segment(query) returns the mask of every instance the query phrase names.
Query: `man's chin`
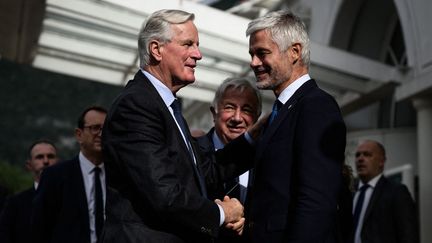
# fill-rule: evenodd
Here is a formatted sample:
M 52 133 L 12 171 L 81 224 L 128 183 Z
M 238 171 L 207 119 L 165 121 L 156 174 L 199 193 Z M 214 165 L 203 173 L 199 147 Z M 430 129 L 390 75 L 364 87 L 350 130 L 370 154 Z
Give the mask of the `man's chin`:
M 190 84 L 194 83 L 196 79 L 194 75 L 192 74 L 193 75 L 188 75 L 188 76 L 185 81 L 186 85 L 189 84 Z
M 178 87 L 180 89 L 186 86 L 195 82 L 195 76 L 193 75 L 189 75 L 191 76 L 188 76 L 181 80 L 177 79 L 178 80 L 173 80 L 173 86 Z
M 246 132 L 246 129 L 230 129 L 230 138 L 233 139 L 237 138 L 239 136 L 245 132 Z
M 272 88 L 271 86 L 271 82 L 267 80 L 263 80 L 261 81 L 257 81 L 256 83 L 256 87 L 259 89 L 267 90 Z

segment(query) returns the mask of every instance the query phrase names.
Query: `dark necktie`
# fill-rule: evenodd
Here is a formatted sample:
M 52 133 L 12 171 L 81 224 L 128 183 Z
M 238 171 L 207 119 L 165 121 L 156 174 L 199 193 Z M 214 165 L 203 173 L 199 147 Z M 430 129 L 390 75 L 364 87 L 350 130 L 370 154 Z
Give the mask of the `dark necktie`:
M 94 202 L 95 211 L 94 209 L 95 223 L 96 235 L 98 239 L 100 235 L 103 227 L 104 221 L 104 217 L 103 212 L 104 210 L 103 205 L 102 184 L 101 186 L 100 174 L 101 170 L 98 166 L 94 168 L 94 172 L 95 198 L 95 204 Z
M 272 111 L 271 115 L 269 119 L 269 124 L 271 124 L 277 115 L 279 111 L 283 104 L 277 99 L 276 99 L 273 105 Z
M 188 135 L 189 131 L 186 125 L 186 123 L 182 115 L 181 110 L 181 105 L 178 99 L 176 99 L 172 102 L 171 106 L 173 110 L 174 116 L 183 133 L 185 137 L 187 148 L 191 157 L 192 161 L 194 161 L 194 157 L 193 150 L 192 150 Z M 198 170 L 197 166 L 195 164 L 193 167 L 197 175 L 201 191 L 204 196 L 207 197 L 207 193 L 204 181 Z
M 365 196 L 365 193 L 369 186 L 368 184 L 364 184 L 360 189 L 360 193 L 356 204 L 355 207 L 353 218 L 354 224 L 354 230 L 356 230 L 363 205 Z

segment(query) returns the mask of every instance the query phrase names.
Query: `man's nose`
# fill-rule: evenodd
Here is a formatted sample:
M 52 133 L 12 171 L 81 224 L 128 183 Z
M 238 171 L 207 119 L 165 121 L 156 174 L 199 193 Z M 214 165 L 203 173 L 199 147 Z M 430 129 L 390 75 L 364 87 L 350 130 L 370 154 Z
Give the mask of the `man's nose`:
M 192 52 L 192 55 L 191 55 L 194 59 L 199 60 L 203 59 L 202 58 L 202 54 L 198 46 L 196 46 Z
M 261 65 L 262 63 L 260 59 L 256 56 L 254 56 L 256 55 L 252 56 L 250 64 L 250 67 L 253 68 Z
M 48 166 L 49 164 L 49 159 L 46 155 L 43 160 L 43 164 L 44 166 Z
M 241 121 L 242 117 L 241 118 L 241 113 L 240 109 L 236 109 L 232 117 L 232 120 L 239 121 Z

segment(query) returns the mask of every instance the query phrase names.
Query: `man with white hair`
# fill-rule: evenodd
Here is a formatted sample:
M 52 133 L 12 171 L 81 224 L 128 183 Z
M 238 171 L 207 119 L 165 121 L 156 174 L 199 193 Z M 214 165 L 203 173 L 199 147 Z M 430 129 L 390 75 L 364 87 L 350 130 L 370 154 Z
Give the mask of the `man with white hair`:
M 241 234 L 244 222 L 243 207 L 238 200 L 227 197 L 222 200 L 211 201 L 206 192 L 205 178 L 209 175 L 202 167 L 203 155 L 192 136 L 184 119 L 181 114 L 181 103 L 176 95 L 179 90 L 195 81 L 195 68 L 202 55 L 199 49 L 198 31 L 193 22 L 195 15 L 179 10 L 161 10 L 150 15 L 139 34 L 140 69 L 113 103 L 106 120 L 102 136 L 108 187 L 108 192 L 116 192 L 115 202 L 119 205 L 116 209 L 126 207 L 129 211 L 112 209 L 113 202 L 107 194 L 107 205 L 106 238 L 119 238 L 114 234 L 120 229 L 126 230 L 127 237 L 122 242 L 133 242 L 132 237 L 138 242 L 211 242 L 218 236 L 220 225 L 229 228 Z M 230 146 L 218 152 L 218 157 L 225 163 L 246 163 L 252 147 L 243 135 Z M 112 226 L 112 220 L 116 220 L 118 227 Z

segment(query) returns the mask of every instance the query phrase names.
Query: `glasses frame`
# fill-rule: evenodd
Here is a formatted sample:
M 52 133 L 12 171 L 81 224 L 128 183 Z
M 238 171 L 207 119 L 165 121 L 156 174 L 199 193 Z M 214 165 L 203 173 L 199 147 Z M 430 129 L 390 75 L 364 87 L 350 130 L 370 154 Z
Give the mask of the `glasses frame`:
M 102 130 L 103 128 L 103 124 L 95 124 L 93 125 L 83 126 L 83 130 L 87 128 L 91 134 L 95 135 L 99 134 Z

